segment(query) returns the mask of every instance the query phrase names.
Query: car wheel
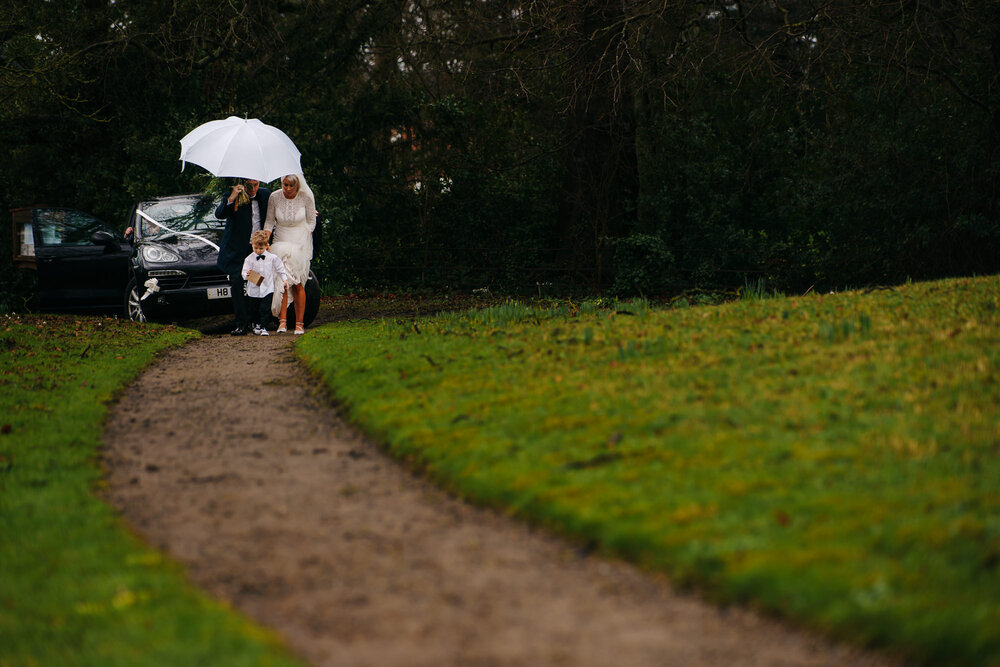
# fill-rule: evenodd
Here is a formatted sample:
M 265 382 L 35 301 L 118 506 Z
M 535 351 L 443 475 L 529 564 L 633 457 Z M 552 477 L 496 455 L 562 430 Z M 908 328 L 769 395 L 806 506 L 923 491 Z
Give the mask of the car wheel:
M 143 308 L 135 277 L 132 277 L 129 281 L 125 292 L 124 307 L 126 317 L 130 320 L 143 323 L 147 322 L 147 318 Z
M 315 318 L 319 309 L 321 294 L 318 281 L 314 273 L 310 271 L 309 278 L 305 284 L 306 300 L 305 312 L 302 320 L 305 326 L 309 326 Z M 295 303 L 288 304 L 288 316 L 289 328 L 296 320 Z

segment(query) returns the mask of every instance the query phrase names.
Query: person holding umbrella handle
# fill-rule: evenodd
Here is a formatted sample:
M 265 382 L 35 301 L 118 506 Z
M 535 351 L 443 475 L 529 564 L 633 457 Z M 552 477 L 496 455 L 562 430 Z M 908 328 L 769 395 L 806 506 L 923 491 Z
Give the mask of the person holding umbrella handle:
M 242 275 L 242 265 L 250 247 L 250 236 L 253 231 L 261 229 L 262 221 L 266 219 L 269 199 L 271 192 L 265 187 L 260 187 L 260 181 L 253 179 L 246 179 L 245 181 L 236 183 L 228 195 L 224 195 L 215 212 L 215 217 L 226 222 L 217 261 L 217 267 L 228 275 L 230 282 L 230 291 L 234 309 L 235 327 L 230 334 L 235 336 L 247 334 L 249 329 L 249 316 Z

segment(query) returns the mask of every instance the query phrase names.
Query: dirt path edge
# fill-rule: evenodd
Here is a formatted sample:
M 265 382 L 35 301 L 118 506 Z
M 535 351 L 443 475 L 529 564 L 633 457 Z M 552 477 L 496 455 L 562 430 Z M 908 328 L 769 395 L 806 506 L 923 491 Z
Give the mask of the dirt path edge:
M 108 474 L 107 498 L 140 537 L 184 565 L 192 581 L 282 635 L 293 650 L 317 666 L 614 665 L 888 665 L 884 658 L 819 638 L 746 609 L 720 608 L 673 589 L 666 580 L 616 560 L 587 555 L 575 545 L 492 511 L 460 502 L 384 455 L 376 444 L 345 423 L 322 385 L 294 358 L 291 335 L 234 337 L 203 337 L 168 353 L 125 390 L 111 409 L 105 431 L 105 462 Z

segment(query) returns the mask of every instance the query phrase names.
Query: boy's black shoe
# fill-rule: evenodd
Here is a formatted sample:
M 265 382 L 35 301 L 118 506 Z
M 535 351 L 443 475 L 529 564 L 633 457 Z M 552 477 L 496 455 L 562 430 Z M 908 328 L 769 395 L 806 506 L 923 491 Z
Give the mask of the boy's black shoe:
M 230 332 L 230 335 L 235 336 L 240 336 L 247 335 L 248 332 L 246 328 L 241 326 L 238 326 Z

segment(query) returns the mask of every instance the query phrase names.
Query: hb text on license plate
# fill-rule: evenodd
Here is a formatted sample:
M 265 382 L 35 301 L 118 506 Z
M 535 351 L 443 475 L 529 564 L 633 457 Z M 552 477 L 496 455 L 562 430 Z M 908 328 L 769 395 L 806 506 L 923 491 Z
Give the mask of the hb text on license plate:
M 219 286 L 217 287 L 213 287 L 207 288 L 207 299 L 216 299 L 231 298 L 230 290 L 230 286 Z

